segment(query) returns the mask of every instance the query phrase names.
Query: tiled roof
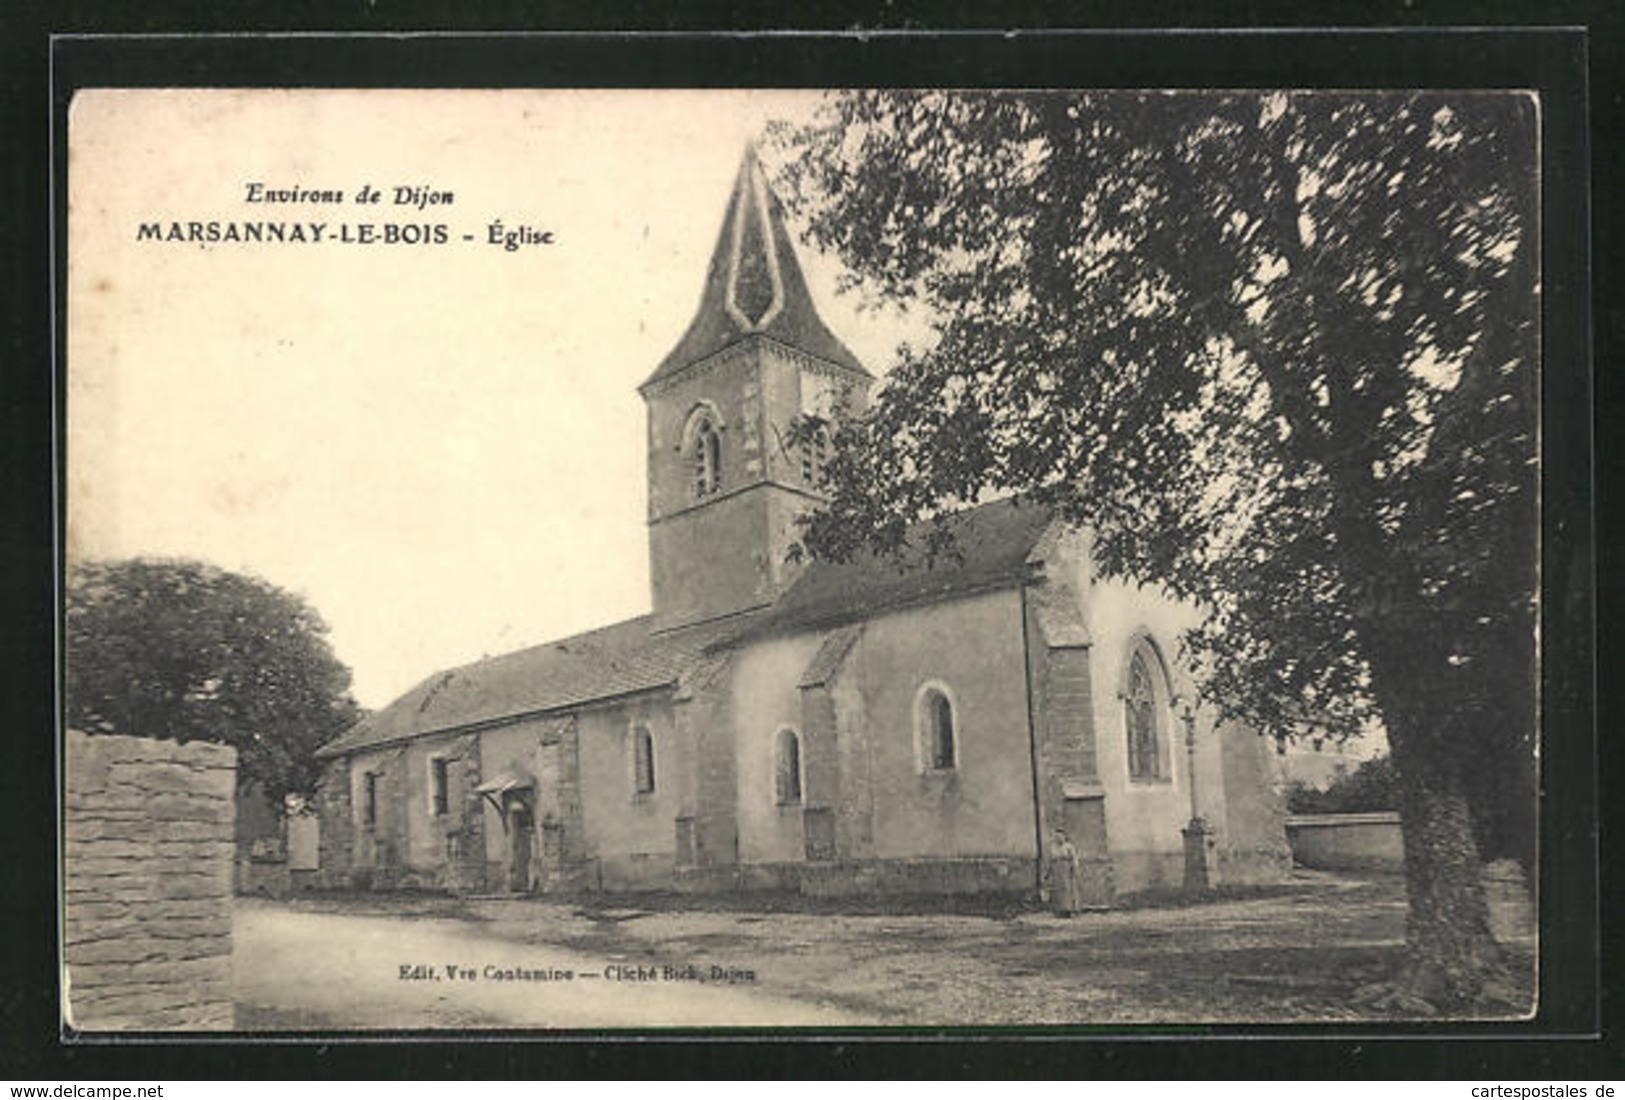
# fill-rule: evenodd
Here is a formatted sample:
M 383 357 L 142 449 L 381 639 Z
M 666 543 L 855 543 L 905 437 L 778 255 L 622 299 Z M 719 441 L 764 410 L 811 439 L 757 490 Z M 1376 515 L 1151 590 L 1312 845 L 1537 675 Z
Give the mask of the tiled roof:
M 645 387 L 756 333 L 851 370 L 864 378 L 872 377 L 849 349 L 827 328 L 817 314 L 785 226 L 781 204 L 766 183 L 753 149 L 747 149 L 709 266 L 699 308 L 685 335 L 644 383 Z
M 1021 583 L 1030 575 L 1029 559 L 1050 526 L 1052 517 L 1047 509 L 1011 498 L 988 503 L 956 514 L 946 524 L 954 537 L 949 549 L 930 561 L 923 547 L 933 521 L 924 521 L 910 530 L 905 551 L 897 558 L 864 553 L 843 564 L 813 560 L 780 600 L 755 625 L 753 632 L 774 632 L 855 621 L 882 609 L 947 598 L 962 593 Z
M 928 565 L 922 548 L 929 522 L 911 531 L 910 550 L 897 559 L 864 555 L 846 563 L 812 562 L 776 605 L 761 613 L 651 636 L 651 615 L 434 674 L 318 751 L 318 757 L 332 757 L 421 736 L 566 709 L 599 700 L 669 687 L 680 694 L 716 677 L 724 661 L 717 649 L 754 634 L 850 624 L 882 610 L 1018 583 L 1030 575 L 1029 558 L 1051 524 L 1048 511 L 1013 499 L 989 503 L 960 513 L 948 522 L 955 539 L 950 549 Z M 829 638 L 801 677 L 803 683 L 822 682 L 832 674 L 858 636 L 851 628 Z
M 598 700 L 672 686 L 704 660 L 704 649 L 737 626 L 697 627 L 652 638 L 652 616 L 644 616 L 604 628 L 476 662 L 431 676 L 318 751 L 318 756 L 330 757 L 418 736 L 566 708 Z

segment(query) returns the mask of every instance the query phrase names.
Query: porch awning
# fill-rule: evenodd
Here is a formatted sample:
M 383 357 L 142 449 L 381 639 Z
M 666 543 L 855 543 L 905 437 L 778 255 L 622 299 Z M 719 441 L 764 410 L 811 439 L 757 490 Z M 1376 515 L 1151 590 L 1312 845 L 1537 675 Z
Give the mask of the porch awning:
M 500 770 L 496 775 L 475 787 L 475 791 L 483 795 L 500 794 L 515 790 L 534 789 L 536 779 L 512 766 Z

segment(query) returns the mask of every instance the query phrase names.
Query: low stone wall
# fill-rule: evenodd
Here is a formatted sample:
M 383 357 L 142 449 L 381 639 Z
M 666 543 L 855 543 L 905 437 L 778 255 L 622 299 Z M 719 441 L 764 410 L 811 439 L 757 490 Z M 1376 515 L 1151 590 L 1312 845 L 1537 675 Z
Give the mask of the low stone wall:
M 237 862 L 236 889 L 237 894 L 277 898 L 287 897 L 292 891 L 290 871 L 285 859 L 267 859 L 239 858 Z
M 69 1025 L 80 1030 L 219 1030 L 233 1027 L 231 971 L 236 752 L 230 747 L 198 742 L 186 744 L 120 736 L 91 736 L 69 731 L 66 745 L 63 1009 Z
M 1018 857 L 977 857 L 814 862 L 797 861 L 746 863 L 715 867 L 675 867 L 667 857 L 653 856 L 639 860 L 588 860 L 577 877 L 551 883 L 546 892 L 564 896 L 609 893 L 672 892 L 691 895 L 729 895 L 796 894 L 818 898 L 907 899 L 930 897 L 1017 897 L 1037 894 L 1032 860 Z
M 609 892 L 661 891 L 671 889 L 676 878 L 675 858 L 669 853 L 635 853 L 628 856 L 601 857 L 596 861 L 598 887 Z
M 961 896 L 997 895 L 1014 896 L 1037 893 L 1033 860 L 1014 857 L 967 857 L 948 859 L 897 859 L 804 864 L 801 874 L 800 893 L 813 897 L 859 896 L 864 897 Z
M 1286 818 L 1286 828 L 1294 862 L 1305 867 L 1327 870 L 1403 870 L 1404 851 L 1399 815 L 1393 812 L 1293 815 Z
M 1183 851 L 1151 851 L 1130 850 L 1113 852 L 1112 857 L 1112 872 L 1117 895 L 1123 897 L 1154 892 L 1161 892 L 1182 889 L 1185 876 L 1185 859 Z

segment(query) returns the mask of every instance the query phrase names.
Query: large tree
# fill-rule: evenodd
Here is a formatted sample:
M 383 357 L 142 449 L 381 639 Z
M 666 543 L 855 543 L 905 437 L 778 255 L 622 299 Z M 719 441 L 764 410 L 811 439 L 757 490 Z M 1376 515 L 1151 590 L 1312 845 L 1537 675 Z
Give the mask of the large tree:
M 137 559 L 79 564 L 70 572 L 66 603 L 65 716 L 68 726 L 90 733 L 114 733 L 180 741 L 205 740 L 227 743 L 237 748 L 239 786 L 256 785 L 279 807 L 285 794 L 312 791 L 316 773 L 314 750 L 355 722 L 360 712 L 348 692 L 351 675 L 330 650 L 325 622 L 304 600 L 262 580 L 193 561 Z
M 1093 530 L 1099 565 L 1111 574 L 1153 578 L 1210 613 L 1186 642 L 1213 704 L 1277 736 L 1349 736 L 1380 722 L 1399 774 L 1409 902 L 1407 971 L 1395 985 L 1395 1004 L 1464 1008 L 1504 991 L 1480 879 L 1480 842 L 1529 860 L 1534 840 L 1534 664 L 1538 266 L 1535 102 L 1503 94 L 996 94 L 887 91 L 837 94 L 811 125 L 775 127 L 784 189 L 818 245 L 837 251 L 866 292 L 923 309 L 935 328 L 929 347 L 903 350 L 869 416 L 841 430 L 827 506 L 810 520 L 805 541 L 815 555 L 896 549 L 911 521 L 993 493 L 1024 492 Z

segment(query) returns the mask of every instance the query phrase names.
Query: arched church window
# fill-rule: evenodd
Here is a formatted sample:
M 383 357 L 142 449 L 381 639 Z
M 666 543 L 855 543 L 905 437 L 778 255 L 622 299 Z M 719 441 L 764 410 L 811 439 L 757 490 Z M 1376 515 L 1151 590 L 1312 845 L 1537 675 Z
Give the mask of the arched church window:
M 775 797 L 778 805 L 798 805 L 802 800 L 801 756 L 799 738 L 793 729 L 783 728 L 777 733 L 775 757 Z
M 1167 780 L 1167 754 L 1165 750 L 1165 729 L 1159 695 L 1145 648 L 1141 646 L 1135 650 L 1130 660 L 1123 694 L 1125 710 L 1129 772 L 1131 780 L 1145 782 Z
M 429 808 L 431 815 L 437 817 L 446 815 L 450 808 L 448 760 L 444 757 L 437 756 L 429 758 Z
M 709 416 L 704 416 L 697 422 L 694 433 L 694 483 L 696 496 L 703 497 L 714 494 L 720 487 L 720 438 L 715 425 Z
M 633 727 L 633 763 L 634 793 L 638 795 L 652 794 L 655 789 L 655 772 L 654 749 L 652 735 L 647 726 L 640 725 Z
M 916 704 L 917 743 L 922 770 L 939 772 L 954 770 L 957 765 L 957 725 L 954 705 L 946 690 L 940 686 L 928 685 L 919 693 Z

